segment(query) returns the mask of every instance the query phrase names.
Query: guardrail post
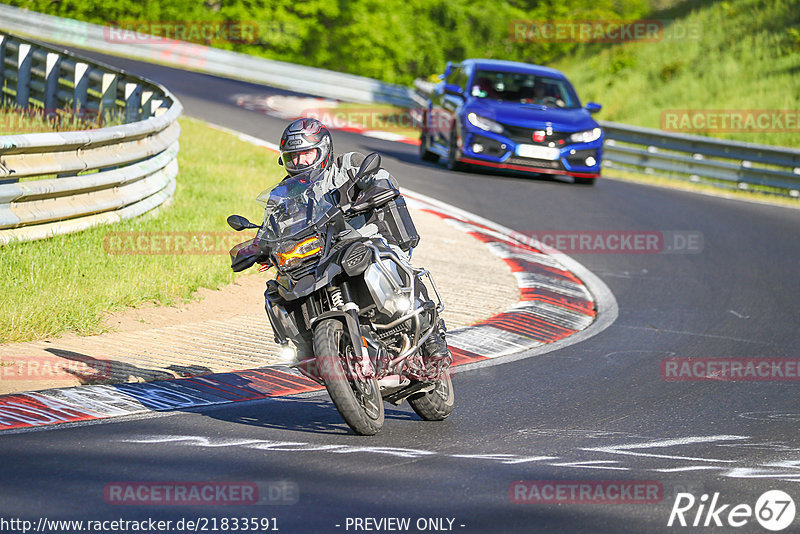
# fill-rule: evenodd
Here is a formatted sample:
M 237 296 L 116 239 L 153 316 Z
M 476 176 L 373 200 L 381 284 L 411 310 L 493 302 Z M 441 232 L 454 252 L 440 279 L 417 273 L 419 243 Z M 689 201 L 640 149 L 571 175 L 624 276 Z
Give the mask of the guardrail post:
M 55 114 L 58 106 L 57 101 L 58 82 L 60 73 L 60 66 L 61 58 L 59 54 L 53 53 L 47 53 L 46 58 L 45 81 L 44 107 L 45 115 Z
M 86 63 L 76 62 L 75 66 L 73 82 L 74 86 L 73 97 L 73 107 L 76 112 L 85 111 L 88 97 L 89 76 L 88 75 L 89 65 Z
M 140 109 L 142 102 L 142 88 L 140 84 L 136 83 L 126 83 L 124 88 L 125 92 L 125 123 L 131 123 L 140 120 Z
M 32 59 L 32 48 L 30 44 L 21 43 L 18 47 L 17 67 L 18 73 L 16 100 L 17 106 L 24 108 L 28 107 L 30 88 L 30 75 Z
M 141 115 L 143 119 L 150 118 L 153 114 L 153 110 L 152 106 L 154 99 L 154 91 L 142 91 L 141 105 L 142 111 Z
M 4 104 L 5 99 L 3 94 L 2 89 L 4 82 L 5 55 L 7 39 L 5 35 L 0 34 L 0 106 Z
M 100 117 L 105 120 L 109 119 L 108 114 L 114 110 L 116 106 L 117 84 L 117 75 L 110 73 L 102 73 L 101 88 Z

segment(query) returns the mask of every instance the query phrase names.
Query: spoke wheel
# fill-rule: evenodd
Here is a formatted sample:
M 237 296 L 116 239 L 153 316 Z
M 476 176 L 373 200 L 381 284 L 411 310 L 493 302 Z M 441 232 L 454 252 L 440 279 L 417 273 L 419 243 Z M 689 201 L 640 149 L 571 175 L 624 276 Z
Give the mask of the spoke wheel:
M 314 331 L 314 349 L 320 372 L 330 396 L 340 414 L 351 429 L 360 435 L 375 435 L 381 428 L 384 421 L 384 406 L 378 383 L 374 378 L 360 377 L 356 369 L 355 352 L 349 335 L 341 322 L 335 319 L 328 319 L 321 322 Z

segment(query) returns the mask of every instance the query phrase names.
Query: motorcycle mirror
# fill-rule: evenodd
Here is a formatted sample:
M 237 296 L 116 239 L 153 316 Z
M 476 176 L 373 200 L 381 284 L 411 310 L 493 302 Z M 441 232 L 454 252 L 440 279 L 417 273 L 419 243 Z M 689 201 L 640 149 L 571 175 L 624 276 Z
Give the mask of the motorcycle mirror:
M 379 154 L 374 152 L 367 156 L 362 163 L 356 175 L 356 180 L 360 185 L 367 181 L 366 178 L 371 176 L 379 170 L 381 166 L 381 158 Z
M 239 215 L 232 215 L 227 218 L 227 223 L 233 230 L 240 231 L 245 229 L 256 228 L 260 228 L 254 224 L 244 217 Z

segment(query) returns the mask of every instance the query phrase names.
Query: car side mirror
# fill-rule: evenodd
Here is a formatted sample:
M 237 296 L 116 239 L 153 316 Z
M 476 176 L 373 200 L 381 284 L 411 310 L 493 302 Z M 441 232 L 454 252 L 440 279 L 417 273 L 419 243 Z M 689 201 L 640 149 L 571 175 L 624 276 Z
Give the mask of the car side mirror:
M 446 84 L 444 87 L 444 92 L 451 95 L 458 96 L 463 96 L 463 92 L 460 86 L 456 84 Z
M 598 112 L 602 109 L 602 105 L 598 103 L 592 102 L 588 102 L 585 108 L 590 113 L 594 113 Z
M 243 216 L 237 215 L 232 215 L 227 218 L 227 224 L 233 229 L 237 231 L 241 231 L 245 229 L 252 229 L 259 228 L 259 226 L 251 222 Z

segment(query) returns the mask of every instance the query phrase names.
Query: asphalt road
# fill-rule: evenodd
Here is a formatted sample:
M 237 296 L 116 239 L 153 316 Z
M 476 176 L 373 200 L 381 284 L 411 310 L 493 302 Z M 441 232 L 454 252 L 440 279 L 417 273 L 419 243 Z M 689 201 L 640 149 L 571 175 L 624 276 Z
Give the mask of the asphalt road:
M 600 179 L 595 187 L 480 173 L 457 173 L 418 160 L 415 147 L 335 131 L 335 150 L 377 151 L 402 185 L 523 232 L 686 232 L 702 236 L 702 249 L 691 253 L 589 253 L 571 254 L 610 286 L 619 306 L 619 317 L 608 329 L 581 343 L 537 357 L 455 374 L 456 410 L 444 423 L 421 422 L 407 407 L 388 409 L 385 427 L 375 438 L 352 436 L 326 396 L 261 401 L 105 423 L 0 436 L 3 465 L 0 489 L 3 517 L 94 520 L 158 518 L 166 520 L 235 517 L 276 518 L 280 533 L 391 531 L 394 524 L 356 523 L 355 518 L 410 518 L 413 531 L 500 532 L 637 532 L 704 531 L 710 528 L 667 526 L 676 491 L 687 489 L 697 495 L 719 493 L 719 502 L 732 505 L 718 517 L 725 523 L 733 504 L 754 504 L 764 491 L 781 488 L 800 503 L 800 410 L 797 381 L 665 381 L 659 369 L 663 358 L 796 358 L 800 292 L 797 276 L 800 242 L 800 211 Z M 104 60 L 163 83 L 181 99 L 186 114 L 276 142 L 286 122 L 235 106 L 235 96 L 281 93 L 261 86 L 108 57 Z M 107 503 L 107 484 L 130 481 L 250 481 L 263 485 L 282 479 L 300 496 L 295 503 L 258 506 L 120 506 Z M 511 502 L 510 487 L 516 481 L 657 481 L 665 489 L 660 504 L 536 504 Z M 767 532 L 752 517 L 738 532 Z M 695 505 L 685 516 L 691 525 L 699 506 Z M 787 531 L 800 531 L 797 519 Z

